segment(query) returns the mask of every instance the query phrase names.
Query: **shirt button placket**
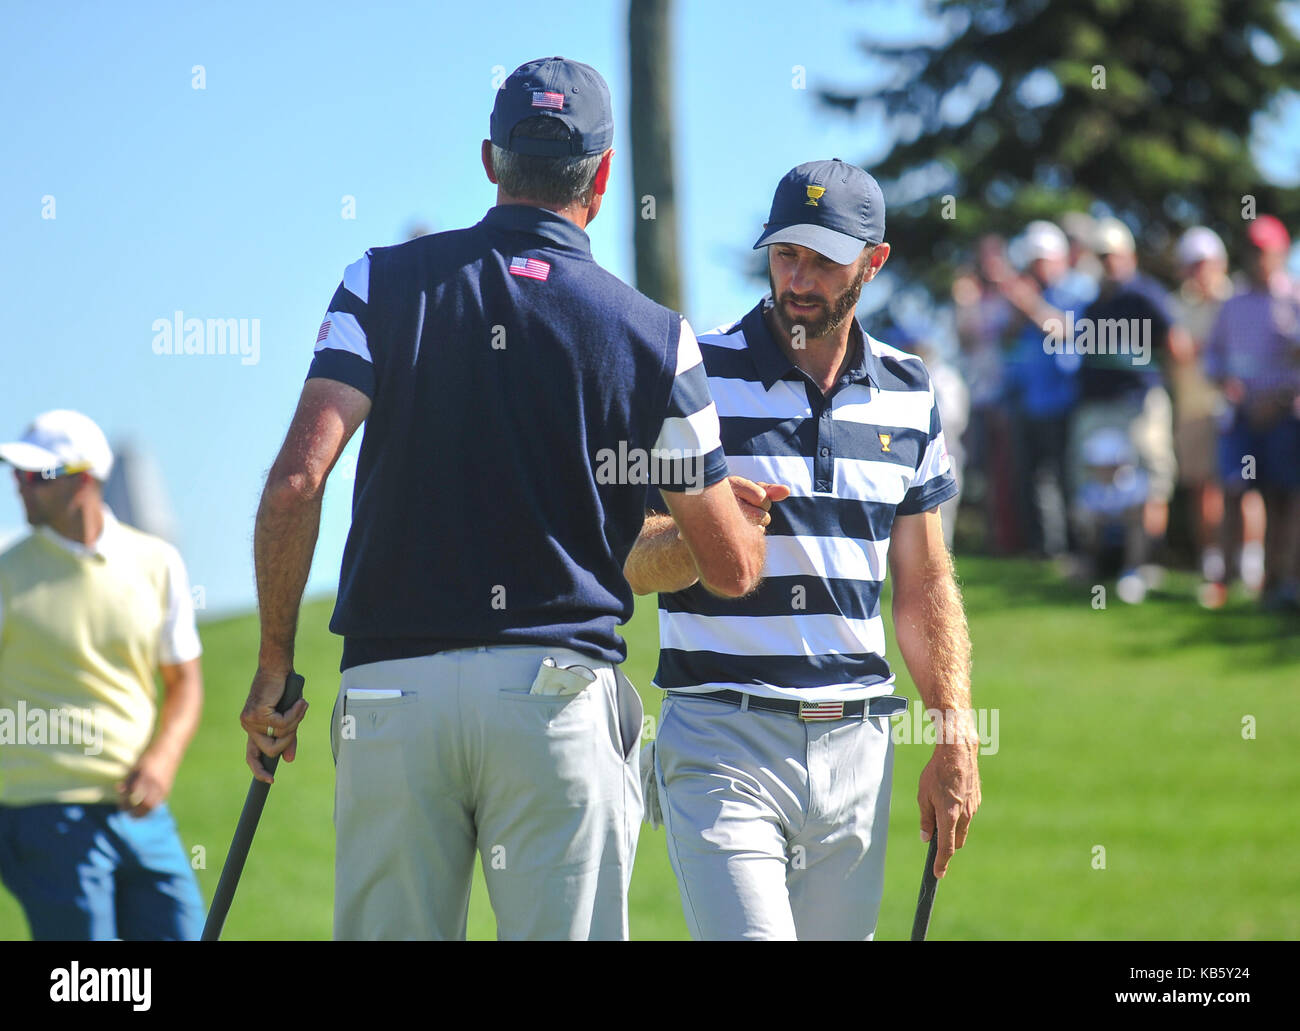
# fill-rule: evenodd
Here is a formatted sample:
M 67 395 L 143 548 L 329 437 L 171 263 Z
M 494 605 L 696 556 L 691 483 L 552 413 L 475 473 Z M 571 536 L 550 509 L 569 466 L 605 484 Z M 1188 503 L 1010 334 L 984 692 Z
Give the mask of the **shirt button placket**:
M 833 425 L 831 405 L 827 404 L 818 418 L 816 443 L 814 457 L 814 491 L 821 493 L 832 493 L 834 481 Z

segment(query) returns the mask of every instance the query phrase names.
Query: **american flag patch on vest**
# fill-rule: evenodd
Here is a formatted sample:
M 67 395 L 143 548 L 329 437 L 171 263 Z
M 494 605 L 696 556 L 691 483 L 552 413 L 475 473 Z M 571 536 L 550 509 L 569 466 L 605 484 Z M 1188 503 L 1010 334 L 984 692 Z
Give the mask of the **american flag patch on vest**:
M 516 257 L 511 260 L 509 271 L 512 275 L 545 281 L 548 277 L 551 265 L 547 262 L 539 259 Z

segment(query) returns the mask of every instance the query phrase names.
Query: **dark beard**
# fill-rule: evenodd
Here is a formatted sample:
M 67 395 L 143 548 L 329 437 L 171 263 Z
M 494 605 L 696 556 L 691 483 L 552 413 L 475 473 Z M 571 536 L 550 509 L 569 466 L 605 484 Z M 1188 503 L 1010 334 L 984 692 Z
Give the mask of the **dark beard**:
M 849 287 L 834 300 L 827 310 L 823 301 L 823 314 L 814 320 L 803 318 L 789 319 L 783 304 L 789 300 L 805 300 L 789 292 L 778 299 L 769 264 L 769 281 L 771 293 L 774 300 L 773 311 L 778 324 L 786 334 L 793 334 L 795 326 L 802 326 L 805 339 L 810 340 L 821 339 L 836 331 L 855 311 L 860 297 L 863 281 L 860 274 Z

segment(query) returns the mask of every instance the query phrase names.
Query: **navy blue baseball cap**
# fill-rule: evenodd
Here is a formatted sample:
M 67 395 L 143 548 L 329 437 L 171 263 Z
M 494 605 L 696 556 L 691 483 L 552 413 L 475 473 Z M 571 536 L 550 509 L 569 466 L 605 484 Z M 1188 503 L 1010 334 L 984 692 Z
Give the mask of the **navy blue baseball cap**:
M 814 250 L 838 264 L 848 265 L 857 260 L 865 246 L 882 243 L 885 226 L 885 205 L 882 191 L 875 179 L 862 169 L 837 159 L 816 161 L 797 166 L 785 175 L 777 186 L 767 224 L 754 249 L 781 243 L 797 244 Z
M 498 90 L 490 120 L 490 140 L 498 147 L 517 154 L 555 157 L 599 154 L 611 147 L 613 136 L 613 117 L 609 89 L 601 75 L 588 65 L 556 56 L 531 61 L 514 70 Z M 569 128 L 568 139 L 546 140 L 517 135 L 514 131 L 523 120 L 539 115 L 555 118 Z

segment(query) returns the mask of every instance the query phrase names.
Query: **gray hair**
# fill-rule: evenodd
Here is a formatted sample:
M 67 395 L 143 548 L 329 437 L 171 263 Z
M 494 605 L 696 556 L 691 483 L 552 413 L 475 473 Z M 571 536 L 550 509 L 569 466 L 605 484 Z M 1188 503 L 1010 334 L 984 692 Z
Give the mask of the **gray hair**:
M 594 195 L 594 181 L 601 158 L 600 154 L 553 157 L 519 154 L 507 151 L 492 143 L 491 150 L 493 171 L 502 190 L 510 196 L 535 201 L 558 211 L 574 204 L 589 205 Z M 514 131 L 517 135 L 540 139 L 567 139 L 569 129 L 558 119 L 547 116 L 535 116 L 520 123 Z

